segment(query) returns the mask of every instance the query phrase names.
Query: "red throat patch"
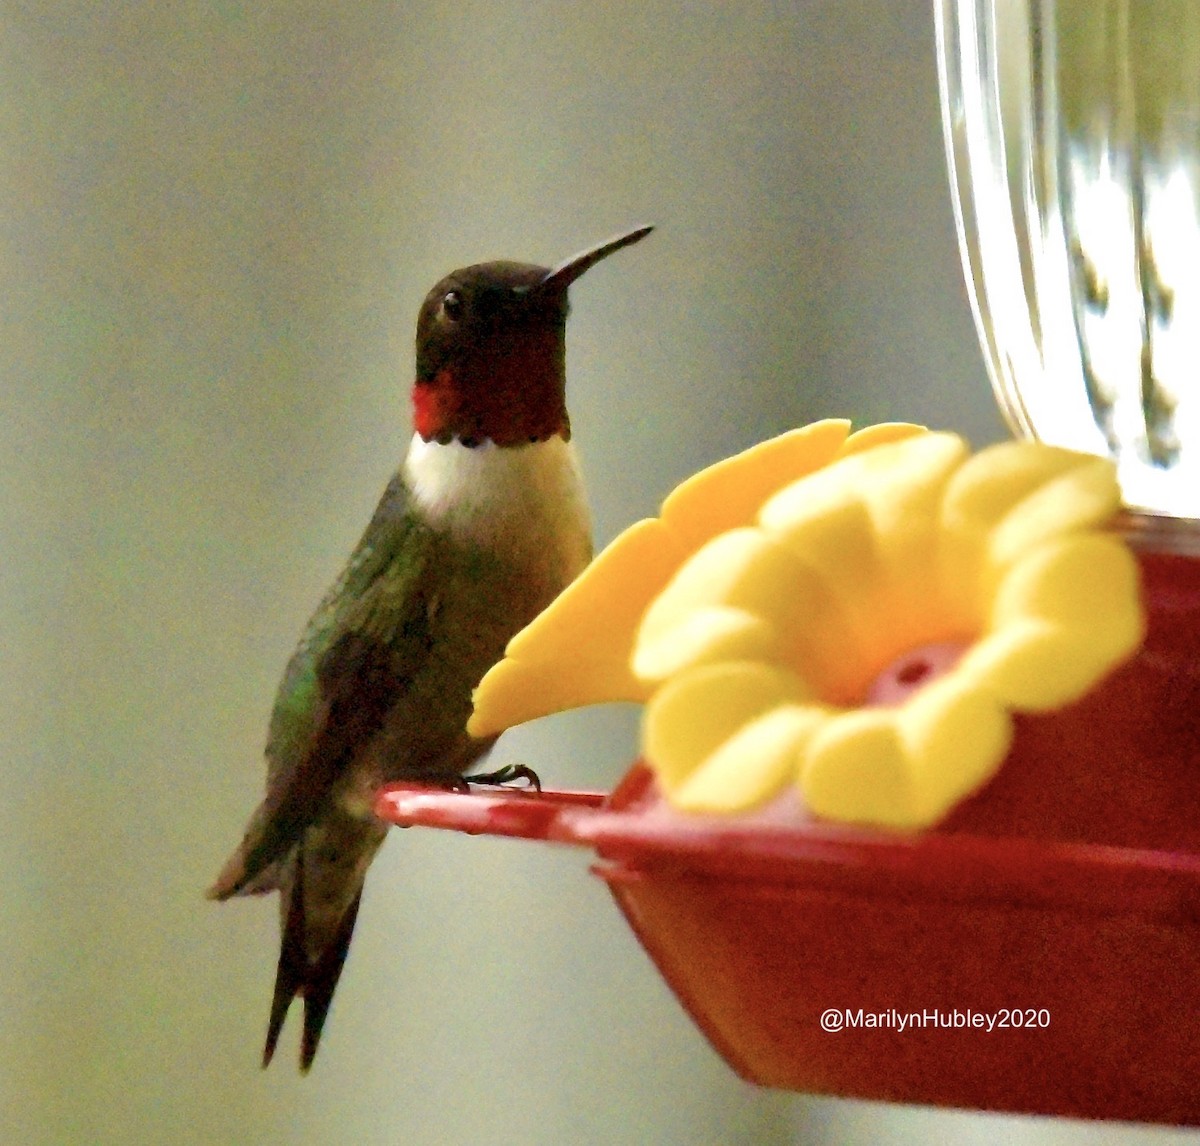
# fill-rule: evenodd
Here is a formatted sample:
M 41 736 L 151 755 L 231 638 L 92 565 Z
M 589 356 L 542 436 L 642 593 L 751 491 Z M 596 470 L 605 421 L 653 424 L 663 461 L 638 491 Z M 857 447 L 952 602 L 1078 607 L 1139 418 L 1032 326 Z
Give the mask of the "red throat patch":
M 448 371 L 440 371 L 432 380 L 416 382 L 412 388 L 413 422 L 415 431 L 427 442 L 438 436 L 449 421 L 450 409 L 453 399 L 452 377 Z
M 570 440 L 569 420 L 562 400 L 541 403 L 537 386 L 496 385 L 464 397 L 451 370 L 445 367 L 428 380 L 417 380 L 412 389 L 413 427 L 424 441 L 446 440 L 455 435 L 471 446 L 487 439 L 502 447 L 543 440 L 556 434 Z

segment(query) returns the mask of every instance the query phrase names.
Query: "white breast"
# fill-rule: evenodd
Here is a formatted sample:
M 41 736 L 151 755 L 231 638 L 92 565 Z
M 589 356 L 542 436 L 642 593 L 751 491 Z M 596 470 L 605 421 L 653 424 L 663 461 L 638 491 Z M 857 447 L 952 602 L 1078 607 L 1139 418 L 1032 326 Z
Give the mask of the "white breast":
M 590 517 L 577 456 L 572 444 L 555 435 L 546 441 L 500 448 L 489 442 L 469 448 L 456 441 L 446 444 L 425 441 L 414 435 L 405 463 L 405 474 L 415 500 L 434 526 L 448 529 L 458 538 L 554 571 L 563 577 L 563 583 L 578 574 L 591 555 Z

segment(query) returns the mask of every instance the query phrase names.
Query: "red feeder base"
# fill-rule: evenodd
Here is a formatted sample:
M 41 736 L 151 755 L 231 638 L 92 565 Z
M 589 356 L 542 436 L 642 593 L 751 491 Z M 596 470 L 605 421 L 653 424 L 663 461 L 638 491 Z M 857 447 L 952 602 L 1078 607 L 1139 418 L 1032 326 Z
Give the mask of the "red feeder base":
M 750 817 L 695 817 L 676 812 L 661 802 L 648 770 L 636 765 L 609 798 L 589 793 L 449 792 L 399 785 L 381 792 L 377 811 L 390 821 L 587 845 L 640 941 L 700 1028 L 736 1071 L 756 1083 L 811 1093 L 1078 1117 L 1200 1124 L 1200 740 L 1200 560 L 1159 553 L 1141 555 L 1151 627 L 1143 651 L 1086 699 L 1062 712 L 1020 720 L 1012 752 L 996 779 L 933 830 L 906 835 L 820 823 L 792 797 Z

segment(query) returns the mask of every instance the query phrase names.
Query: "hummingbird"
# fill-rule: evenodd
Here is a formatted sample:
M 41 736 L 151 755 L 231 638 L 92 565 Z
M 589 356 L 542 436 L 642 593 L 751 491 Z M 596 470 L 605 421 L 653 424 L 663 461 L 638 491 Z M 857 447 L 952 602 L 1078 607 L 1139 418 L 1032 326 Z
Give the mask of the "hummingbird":
M 300 1069 L 310 1069 L 351 940 L 369 866 L 385 838 L 387 825 L 373 814 L 373 797 L 381 784 L 405 779 L 462 787 L 465 781 L 499 783 L 531 772 L 520 765 L 472 776 L 469 770 L 495 743 L 466 734 L 474 688 L 514 636 L 582 571 L 592 554 L 590 516 L 565 404 L 565 333 L 570 285 L 596 263 L 652 231 L 647 225 L 615 236 L 551 268 L 503 260 L 472 265 L 446 275 L 425 297 L 417 320 L 412 442 L 347 564 L 315 611 L 285 669 L 268 725 L 266 795 L 207 895 L 214 900 L 279 891 L 282 940 L 262 1062 L 269 1065 L 292 999 L 304 999 Z

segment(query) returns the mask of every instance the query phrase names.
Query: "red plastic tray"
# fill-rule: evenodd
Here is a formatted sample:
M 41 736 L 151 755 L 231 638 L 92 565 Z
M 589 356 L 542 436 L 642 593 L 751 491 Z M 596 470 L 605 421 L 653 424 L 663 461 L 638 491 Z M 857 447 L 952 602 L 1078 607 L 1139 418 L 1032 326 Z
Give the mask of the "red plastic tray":
M 489 790 L 458 793 L 399 784 L 381 792 L 376 810 L 390 822 L 586 845 L 643 946 L 705 1035 L 738 1073 L 756 1083 L 806 1092 L 1006 1111 L 1200 1125 L 1200 636 L 1200 561 L 1166 552 L 1140 555 L 1151 624 L 1143 651 L 1085 700 L 1058 713 L 1020 719 L 1014 746 L 999 775 L 934 830 L 906 835 L 823 823 L 810 817 L 794 795 L 745 818 L 699 817 L 677 813 L 661 800 L 648 770 L 636 764 L 613 793 Z M 843 1029 L 823 1029 L 829 1012 Z

